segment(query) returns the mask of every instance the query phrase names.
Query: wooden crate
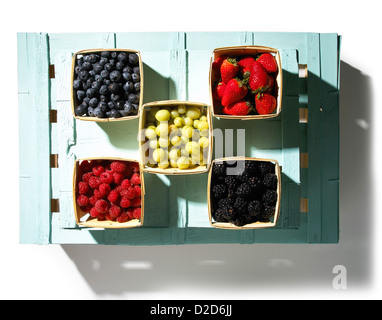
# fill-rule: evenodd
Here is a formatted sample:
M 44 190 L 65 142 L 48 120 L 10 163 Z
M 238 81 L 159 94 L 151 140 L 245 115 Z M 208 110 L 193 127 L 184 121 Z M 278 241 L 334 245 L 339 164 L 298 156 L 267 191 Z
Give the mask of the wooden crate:
M 142 110 L 140 111 L 139 132 L 139 145 L 141 162 L 143 167 L 143 171 L 157 174 L 180 175 L 204 173 L 208 171 L 211 163 L 212 157 L 213 142 L 212 131 L 211 108 L 206 104 L 195 102 L 182 101 L 174 100 L 168 100 L 164 101 L 158 101 L 145 104 L 142 106 Z M 177 105 L 195 106 L 202 110 L 206 111 L 206 116 L 208 121 L 209 127 L 209 144 L 207 152 L 207 163 L 203 165 L 196 165 L 187 169 L 174 168 L 170 166 L 164 169 L 154 166 L 150 165 L 148 162 L 148 151 L 145 147 L 147 140 L 144 136 L 144 132 L 146 120 L 146 112 L 154 107 L 166 107 L 179 106 Z
M 276 117 L 280 114 L 282 107 L 282 99 L 283 81 L 281 59 L 279 51 L 274 48 L 263 46 L 234 46 L 230 47 L 223 47 L 214 49 L 210 61 L 209 84 L 210 104 L 212 107 L 212 116 L 227 119 L 238 119 L 242 120 L 265 119 Z M 221 109 L 216 100 L 213 99 L 213 85 L 218 80 L 216 75 L 212 68 L 212 64 L 218 57 L 226 55 L 232 57 L 248 55 L 254 56 L 260 53 L 270 53 L 274 55 L 278 66 L 278 70 L 275 83 L 277 90 L 277 96 L 276 94 L 277 104 L 276 110 L 273 114 L 259 115 L 247 115 L 243 116 L 233 115 L 227 115 L 218 111 Z
M 80 181 L 82 176 L 81 176 L 79 168 L 80 163 L 85 160 L 89 161 L 93 160 L 102 161 L 115 161 L 130 162 L 139 163 L 138 161 L 129 159 L 117 158 L 103 157 L 105 158 L 89 158 L 77 159 L 75 162 L 73 172 L 73 199 L 75 219 L 78 226 L 95 228 L 116 229 L 130 228 L 139 227 L 143 225 L 144 217 L 144 198 L 145 194 L 144 179 L 141 165 L 139 164 L 140 169 L 141 183 L 141 219 L 136 219 L 130 220 L 126 222 L 119 222 L 107 220 L 99 220 L 90 216 L 86 218 L 85 216 L 89 213 L 83 211 L 76 201 L 78 194 L 78 184 Z
M 143 92 L 144 88 L 143 81 L 143 65 L 141 55 L 139 51 L 132 49 L 118 49 L 115 48 L 111 49 L 88 49 L 79 51 L 74 54 L 72 59 L 71 78 L 71 103 L 72 111 L 74 118 L 81 120 L 87 121 L 102 122 L 121 121 L 126 120 L 135 119 L 139 117 L 139 111 L 143 103 Z M 73 82 L 75 75 L 75 71 L 76 61 L 79 56 L 94 53 L 98 54 L 104 51 L 125 52 L 128 53 L 136 53 L 139 59 L 140 77 L 140 89 L 138 110 L 136 115 L 127 116 L 118 118 L 102 118 L 86 116 L 76 116 L 74 109 L 78 106 L 78 102 L 76 94 L 76 90 L 73 87 Z
M 276 226 L 278 218 L 279 218 L 281 202 L 281 173 L 280 166 L 277 160 L 271 159 L 267 159 L 244 157 L 227 157 L 213 160 L 209 173 L 207 190 L 208 196 L 208 210 L 209 220 L 212 227 L 231 230 L 250 229 L 270 228 Z M 213 209 L 213 205 L 211 199 L 211 183 L 213 176 L 213 167 L 215 163 L 223 162 L 228 161 L 246 161 L 244 160 L 255 161 L 261 161 L 270 162 L 275 165 L 275 173 L 277 177 L 278 181 L 277 188 L 277 200 L 275 208 L 275 213 L 272 221 L 268 222 L 257 222 L 241 226 L 237 226 L 231 223 L 227 222 L 219 222 L 213 221 L 212 214 Z

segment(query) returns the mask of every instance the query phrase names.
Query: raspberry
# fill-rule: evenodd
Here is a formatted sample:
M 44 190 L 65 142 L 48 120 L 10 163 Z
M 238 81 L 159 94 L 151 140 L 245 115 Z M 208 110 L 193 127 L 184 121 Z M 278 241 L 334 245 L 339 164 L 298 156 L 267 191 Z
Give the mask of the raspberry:
M 131 200 L 131 206 L 133 207 L 137 207 L 141 205 L 141 197 L 138 197 Z
M 136 184 L 133 188 L 135 192 L 135 195 L 140 197 L 141 195 L 141 187 L 137 185 Z
M 111 192 L 111 188 L 109 184 L 103 183 L 101 183 L 99 187 L 99 191 L 102 196 L 106 196 L 107 195 Z
M 118 206 L 112 205 L 109 210 L 108 212 L 110 216 L 114 219 L 118 217 L 121 213 L 121 208 Z
M 103 213 L 99 213 L 98 218 L 99 221 L 104 220 L 105 220 L 105 214 Z
M 79 193 L 82 195 L 84 195 L 88 193 L 90 189 L 88 183 L 81 181 L 80 183 L 79 181 L 78 187 Z
M 104 197 L 98 189 L 94 189 L 93 194 L 94 197 L 98 200 L 104 198 Z
M 133 162 L 130 164 L 133 172 L 138 172 L 140 171 L 139 164 L 140 163 L 134 162 Z
M 90 205 L 94 206 L 97 201 L 98 200 L 99 200 L 96 196 L 92 195 L 94 196 L 89 197 L 89 201 Z
M 123 180 L 124 180 L 124 176 L 120 173 L 118 172 L 114 172 L 112 173 L 113 177 L 113 180 L 115 184 L 120 185 Z
M 93 166 L 92 171 L 94 175 L 99 177 L 105 170 L 103 166 L 99 165 L 98 165 L 94 167 Z
M 131 183 L 129 179 L 124 179 L 121 183 L 121 187 L 122 189 L 126 189 L 130 187 L 131 187 L 132 184 Z
M 136 193 L 133 187 L 128 187 L 130 188 L 121 190 L 121 196 L 125 197 L 130 200 L 135 198 L 136 194 Z
M 105 213 L 104 215 L 104 219 L 111 221 L 115 221 L 115 217 L 114 219 L 109 213 Z
M 81 207 L 81 210 L 86 213 L 89 213 L 92 207 L 89 203 L 87 206 L 83 207 Z
M 134 173 L 131 178 L 130 180 L 133 185 L 140 185 L 141 183 L 140 175 L 138 173 Z
M 98 212 L 103 213 L 109 212 L 108 211 L 110 206 L 108 202 L 106 201 L 107 200 L 102 199 L 98 200 L 95 204 L 95 208 L 96 208 Z
M 100 214 L 98 210 L 94 207 L 92 207 L 90 211 L 90 213 L 91 217 L 95 218 L 99 216 Z
M 106 171 L 102 173 L 101 172 L 100 179 L 101 183 L 111 184 L 114 180 L 113 181 L 113 176 L 111 171 Z
M 110 202 L 115 202 L 119 199 L 120 195 L 120 193 L 118 191 L 114 190 L 112 190 L 109 194 L 107 198 Z
M 133 212 L 133 216 L 135 219 L 139 219 L 141 216 L 141 208 L 139 207 L 137 208 L 135 208 Z
M 86 173 L 84 172 L 89 172 L 91 169 L 91 165 L 88 160 L 84 160 L 79 164 L 79 168 L 81 172 Z
M 127 213 L 123 213 L 118 217 L 117 217 L 116 221 L 120 223 L 123 223 L 128 221 L 129 219 L 129 217 Z
M 93 177 L 90 177 L 89 182 L 89 186 L 94 189 L 98 188 L 100 184 L 101 183 L 99 178 L 95 176 L 91 176 Z
M 80 207 L 84 207 L 88 205 L 89 201 L 89 198 L 87 196 L 83 195 L 79 195 L 77 198 L 77 202 Z
M 122 197 L 120 202 L 120 206 L 123 208 L 127 208 L 130 207 L 131 203 L 129 199 L 125 197 Z
M 89 181 L 90 177 L 94 176 L 93 175 L 93 174 L 92 172 L 88 172 L 82 175 L 82 181 L 86 182 L 87 184 Z
M 134 210 L 133 208 L 130 208 L 126 210 L 126 214 L 128 215 L 129 219 L 130 220 L 134 219 L 134 218 L 133 214 Z
M 126 164 L 120 161 L 113 161 L 110 165 L 111 170 L 115 172 L 123 173 L 124 172 L 126 168 Z

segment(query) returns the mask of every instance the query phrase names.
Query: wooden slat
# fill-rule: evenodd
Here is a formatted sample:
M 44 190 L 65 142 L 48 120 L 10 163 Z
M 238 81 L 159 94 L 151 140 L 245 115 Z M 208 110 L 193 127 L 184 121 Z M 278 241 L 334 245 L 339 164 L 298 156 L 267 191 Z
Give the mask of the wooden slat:
M 58 168 L 58 154 L 51 154 L 50 157 L 50 168 Z
M 306 198 L 301 198 L 300 201 L 300 212 L 303 213 L 307 213 L 308 211 L 308 199 Z
M 308 153 L 300 153 L 300 167 L 303 168 L 308 168 Z
M 48 38 L 46 33 L 19 33 L 17 37 L 18 51 L 18 62 L 19 110 L 19 125 L 20 129 L 19 136 L 20 166 L 20 193 L 22 197 L 20 204 L 20 243 L 39 244 L 50 244 L 50 149 L 49 96 L 49 69 Z

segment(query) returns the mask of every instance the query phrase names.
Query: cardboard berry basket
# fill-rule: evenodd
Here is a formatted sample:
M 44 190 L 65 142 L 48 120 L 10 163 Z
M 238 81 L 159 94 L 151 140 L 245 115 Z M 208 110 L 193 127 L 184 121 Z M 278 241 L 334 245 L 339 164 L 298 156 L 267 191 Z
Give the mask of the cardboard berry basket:
M 203 103 L 172 100 L 166 100 L 164 101 L 160 101 L 148 103 L 143 105 L 140 112 L 139 131 L 139 144 L 141 163 L 143 167 L 143 171 L 156 174 L 177 175 L 182 175 L 203 173 L 208 172 L 212 158 L 212 146 L 213 142 L 212 131 L 212 126 L 211 109 L 209 105 Z M 146 120 L 150 116 L 149 113 L 152 108 L 159 108 L 159 109 L 176 107 L 180 105 L 187 107 L 195 107 L 201 111 L 206 116 L 208 125 L 208 129 L 204 129 L 204 135 L 208 140 L 208 147 L 202 149 L 203 162 L 199 157 L 200 161 L 199 163 L 198 160 L 191 162 L 189 167 L 185 169 L 180 169 L 179 167 L 175 167 L 170 164 L 165 168 L 158 166 L 158 162 L 155 161 L 152 156 L 153 150 L 148 147 L 149 140 L 145 135 Z M 169 152 L 173 146 L 170 142 L 168 148 L 163 148 Z M 183 147 L 179 146 L 177 147 L 184 151 Z M 194 136 L 189 140 L 191 141 L 196 137 Z M 195 133 L 200 131 L 195 129 Z M 171 138 L 171 133 L 168 134 Z
M 110 49 L 88 49 L 79 51 L 74 54 L 72 58 L 71 76 L 71 80 L 70 84 L 71 88 L 71 101 L 72 113 L 75 119 L 87 121 L 102 122 L 121 121 L 126 120 L 135 119 L 139 117 L 139 110 L 142 105 L 143 97 L 143 65 L 140 52 L 136 50 L 132 49 L 121 49 L 114 48 Z M 109 117 L 107 118 L 101 118 L 89 116 L 77 116 L 75 113 L 75 109 L 78 105 L 78 99 L 76 95 L 76 91 L 73 87 L 73 82 L 75 79 L 75 68 L 77 64 L 77 59 L 82 56 L 93 53 L 98 54 L 104 51 L 117 52 L 136 53 L 139 59 L 140 81 L 139 102 L 138 107 L 137 114 L 116 118 Z
M 213 160 L 211 166 L 209 173 L 207 189 L 207 195 L 209 218 L 211 226 L 217 228 L 234 230 L 247 229 L 251 229 L 270 228 L 275 226 L 279 217 L 281 201 L 281 173 L 279 164 L 277 160 L 269 159 L 254 158 L 244 157 L 227 157 Z M 277 201 L 276 201 L 274 214 L 272 218 L 262 221 L 258 221 L 251 223 L 246 224 L 239 226 L 229 222 L 218 222 L 213 219 L 214 204 L 212 200 L 211 192 L 212 180 L 214 179 L 214 175 L 213 171 L 215 165 L 227 161 L 232 164 L 236 161 L 248 161 L 269 162 L 274 164 L 275 172 L 277 179 L 277 186 L 276 190 L 277 196 Z M 252 199 L 248 199 L 249 201 Z
M 138 161 L 129 159 L 103 157 L 105 158 L 89 158 L 77 159 L 75 162 L 73 172 L 73 199 L 75 218 L 77 225 L 84 227 L 102 228 L 109 229 L 115 229 L 130 228 L 139 227 L 143 225 L 144 217 L 144 199 L 145 191 L 142 167 Z M 120 161 L 126 163 L 135 163 L 139 165 L 139 170 L 141 181 L 141 200 L 140 204 L 141 210 L 141 215 L 139 219 L 131 219 L 125 222 L 121 222 L 104 219 L 105 220 L 100 220 L 97 218 L 92 218 L 88 212 L 84 212 L 77 202 L 77 198 L 79 195 L 78 185 L 82 178 L 83 171 L 81 173 L 80 165 L 84 160 L 89 161 L 98 161 L 101 163 L 116 161 Z
M 233 46 L 231 47 L 225 47 L 217 48 L 213 50 L 210 62 L 209 81 L 210 104 L 212 108 L 212 116 L 220 118 L 229 119 L 251 120 L 256 119 L 265 119 L 275 117 L 280 114 L 282 106 L 282 97 L 283 83 L 281 59 L 279 51 L 274 48 L 262 46 Z M 219 101 L 215 100 L 213 97 L 213 90 L 219 79 L 219 74 L 213 70 L 213 62 L 218 58 L 222 56 L 227 56 L 233 58 L 242 57 L 248 55 L 256 57 L 257 55 L 263 53 L 271 53 L 275 58 L 277 63 L 278 69 L 277 73 L 275 75 L 275 85 L 273 94 L 277 101 L 277 106 L 274 113 L 261 115 L 260 114 L 238 115 L 227 115 L 222 112 L 222 107 Z

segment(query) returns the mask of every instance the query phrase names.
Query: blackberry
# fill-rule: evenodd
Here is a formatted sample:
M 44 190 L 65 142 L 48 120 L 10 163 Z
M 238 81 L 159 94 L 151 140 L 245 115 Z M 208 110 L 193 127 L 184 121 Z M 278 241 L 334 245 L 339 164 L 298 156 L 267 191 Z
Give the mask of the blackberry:
M 236 214 L 245 214 L 247 210 L 248 203 L 245 199 L 241 197 L 237 197 L 234 203 L 233 207 Z
M 213 186 L 212 190 L 213 196 L 216 199 L 220 199 L 226 196 L 227 194 L 227 190 L 226 186 L 222 184 L 218 184 L 218 185 Z
M 218 203 L 218 208 L 232 208 L 233 206 L 233 202 L 232 198 L 222 198 L 224 199 L 220 199 Z
M 237 188 L 236 193 L 239 197 L 247 197 L 251 194 L 252 190 L 252 189 L 248 183 L 243 183 Z
M 252 176 L 257 176 L 259 172 L 257 161 L 252 161 L 246 160 L 245 163 L 245 172 Z
M 212 215 L 213 219 L 217 222 L 229 222 L 230 219 L 232 215 L 232 212 L 229 212 L 229 210 L 225 208 L 219 208 L 215 210 Z
M 267 219 L 268 219 L 274 216 L 275 212 L 275 207 L 273 206 L 265 205 L 264 208 L 264 210 L 261 216 L 262 218 Z
M 271 173 L 275 173 L 274 164 L 270 162 L 262 161 L 260 163 L 259 161 L 258 167 L 261 175 L 263 178 L 266 174 Z
M 275 190 L 267 189 L 264 194 L 263 193 L 262 199 L 265 205 L 266 204 L 274 204 L 276 202 L 277 198 L 277 194 Z
M 236 176 L 226 176 L 224 180 L 225 183 L 229 189 L 235 189 L 239 186 L 239 182 Z
M 263 207 L 262 203 L 258 200 L 252 200 L 254 201 L 250 201 L 248 205 L 248 213 L 252 216 L 250 217 L 255 217 L 261 215 L 263 211 Z
M 267 188 L 271 189 L 276 190 L 278 181 L 276 174 L 270 173 L 269 173 L 264 176 L 263 183 Z
M 214 163 L 212 170 L 213 170 L 213 174 L 220 175 L 225 175 L 226 173 L 226 166 L 225 162 L 222 162 L 218 163 Z

